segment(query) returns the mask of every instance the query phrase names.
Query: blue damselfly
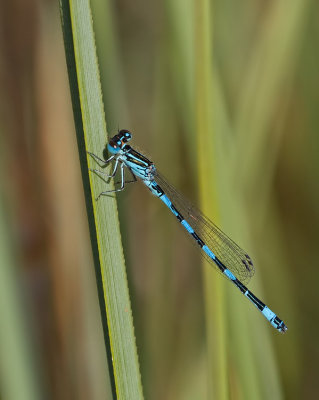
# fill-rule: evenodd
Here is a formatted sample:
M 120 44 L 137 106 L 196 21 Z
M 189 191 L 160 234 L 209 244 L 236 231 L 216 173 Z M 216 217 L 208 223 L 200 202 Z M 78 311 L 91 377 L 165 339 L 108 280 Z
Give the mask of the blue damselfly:
M 117 189 L 101 192 L 98 197 L 123 190 L 126 184 L 124 169 L 128 169 L 132 176 L 131 182 L 141 179 L 151 192 L 161 200 L 166 205 L 197 244 L 208 261 L 215 265 L 221 273 L 231 281 L 258 309 L 271 324 L 275 328 L 280 332 L 285 332 L 287 328 L 283 321 L 249 290 L 244 284 L 248 282 L 254 273 L 254 266 L 248 254 L 243 250 L 176 190 L 157 170 L 152 162 L 127 144 L 133 138 L 129 130 L 120 130 L 118 134 L 111 138 L 107 146 L 108 152 L 112 155 L 106 160 L 102 159 L 92 153 L 88 153 L 96 160 L 106 165 L 114 161 L 114 167 L 110 175 L 95 169 L 91 170 L 97 173 L 105 175 L 109 178 L 114 178 L 119 167 L 121 176 L 121 186 Z

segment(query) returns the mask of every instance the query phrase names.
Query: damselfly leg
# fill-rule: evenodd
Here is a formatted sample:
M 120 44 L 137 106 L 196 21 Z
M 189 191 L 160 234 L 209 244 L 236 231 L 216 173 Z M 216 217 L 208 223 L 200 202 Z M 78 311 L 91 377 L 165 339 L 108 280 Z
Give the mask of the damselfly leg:
M 131 183 L 137 182 L 137 178 L 132 171 L 129 167 L 128 169 L 131 174 L 134 180 L 126 181 L 125 178 L 124 168 L 126 167 L 124 163 L 122 161 L 120 164 L 121 182 L 120 180 L 121 185 L 119 188 L 111 190 L 101 192 L 96 199 L 96 202 L 102 196 L 106 196 L 112 193 L 118 192 L 124 190 L 126 184 Z M 92 153 L 89 152 L 87 153 L 94 157 L 94 159 L 99 161 L 107 165 L 112 161 L 115 159 L 115 161 L 112 173 L 110 175 L 102 171 L 95 169 L 89 169 L 90 171 L 100 175 L 102 175 L 108 178 L 114 178 L 117 172 L 119 164 L 119 159 L 118 159 L 113 156 L 109 157 L 109 159 L 105 160 L 104 160 Z

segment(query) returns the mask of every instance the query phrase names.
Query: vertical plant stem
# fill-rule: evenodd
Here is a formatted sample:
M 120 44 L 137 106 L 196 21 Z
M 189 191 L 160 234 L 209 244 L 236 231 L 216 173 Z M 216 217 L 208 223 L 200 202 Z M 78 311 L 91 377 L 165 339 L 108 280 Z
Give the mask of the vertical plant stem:
M 142 399 L 143 397 L 128 288 L 118 218 L 116 196 L 102 197 L 97 203 L 95 199 L 101 191 L 111 189 L 113 185 L 105 182 L 96 175 L 88 175 L 88 168 L 98 168 L 93 159 L 87 156 L 87 150 L 101 156 L 107 138 L 100 81 L 89 0 L 80 0 L 74 1 L 60 0 L 61 15 L 73 108 L 87 208 L 100 302 L 101 313 L 104 331 L 114 398 L 125 399 Z
M 202 206 L 206 214 L 213 215 L 218 221 L 218 202 L 216 190 L 216 180 L 213 178 L 216 174 L 214 151 L 215 136 L 212 127 L 213 96 L 212 91 L 212 39 L 210 0 L 201 0 L 196 3 L 195 40 L 195 57 L 196 85 L 195 97 L 196 103 L 196 129 L 198 137 L 198 156 L 200 191 Z M 228 395 L 227 372 L 227 359 L 225 341 L 225 328 L 223 290 L 224 283 L 222 279 L 216 279 L 216 272 L 206 264 L 204 272 L 207 331 L 208 363 L 208 398 L 226 399 Z
M 12 243 L 10 241 L 10 235 L 6 218 L 8 211 L 4 207 L 2 193 L 0 193 L 0 299 L 0 318 L 1 322 L 0 337 L 0 345 L 1 359 L 0 363 L 1 371 L 1 392 L 4 399 L 11 400 L 19 399 L 32 400 L 42 399 L 44 395 L 40 377 L 38 375 L 34 354 L 31 344 L 27 321 L 24 317 L 23 302 L 20 285 L 18 284 L 17 267 L 14 259 Z

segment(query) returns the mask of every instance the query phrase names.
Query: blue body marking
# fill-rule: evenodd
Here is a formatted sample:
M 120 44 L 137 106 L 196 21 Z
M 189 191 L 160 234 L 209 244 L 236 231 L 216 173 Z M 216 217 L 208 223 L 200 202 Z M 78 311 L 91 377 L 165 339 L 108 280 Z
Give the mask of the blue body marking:
M 226 270 L 225 268 L 224 273 L 230 280 L 235 281 L 236 279 L 236 277 L 234 276 L 232 272 L 227 269 Z
M 113 154 L 117 154 L 117 151 L 108 144 L 107 147 L 109 153 Z
M 162 195 L 161 198 L 161 199 L 164 203 L 166 205 L 169 207 L 171 207 L 171 203 L 172 204 L 168 197 L 166 195 Z
M 217 259 L 216 258 L 215 254 L 211 251 L 207 245 L 204 245 L 202 248 L 203 251 L 213 260 Z
M 241 293 L 253 303 L 274 328 L 283 333 L 286 332 L 287 328 L 283 321 L 249 290 L 242 282 L 248 282 L 254 272 L 253 264 L 248 254 L 243 250 L 198 210 L 194 207 L 172 186 L 158 173 L 153 163 L 144 156 L 130 147 L 127 143 L 132 137 L 131 133 L 126 130 L 121 130 L 118 134 L 111 138 L 107 146 L 108 150 L 112 155 L 105 163 L 115 161 L 114 173 L 110 177 L 114 176 L 119 163 L 121 164 L 122 183 L 121 188 L 111 191 L 103 192 L 99 195 L 106 195 L 111 192 L 123 190 L 125 185 L 123 168 L 126 167 L 132 174 L 134 178 L 138 176 L 154 195 L 161 199 L 186 230 L 190 236 L 192 236 L 202 250 L 207 259 L 219 269 L 241 292 Z M 91 153 L 98 160 L 103 161 L 98 157 Z
M 181 223 L 188 232 L 192 234 L 193 232 L 194 234 L 194 229 L 190 226 L 186 220 L 182 220 Z

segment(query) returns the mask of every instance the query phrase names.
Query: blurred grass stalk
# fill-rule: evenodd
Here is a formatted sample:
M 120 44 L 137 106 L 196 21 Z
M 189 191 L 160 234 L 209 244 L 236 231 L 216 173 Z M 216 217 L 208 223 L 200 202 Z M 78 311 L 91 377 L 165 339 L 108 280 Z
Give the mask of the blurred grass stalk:
M 99 168 L 91 157 L 87 158 L 86 150 L 101 155 L 107 137 L 101 89 L 89 0 L 72 1 L 60 0 L 60 8 L 73 108 L 87 207 L 100 301 L 100 305 L 110 372 L 113 385 L 113 396 L 122 399 L 143 399 L 134 333 L 131 309 L 119 227 L 116 200 L 115 195 L 103 198 L 98 202 L 94 200 L 102 190 L 108 190 L 113 188 L 112 183 L 107 183 L 99 177 L 88 173 L 88 163 L 91 168 Z
M 212 111 L 213 111 L 212 58 L 213 41 L 212 43 L 211 8 L 210 0 L 201 0 L 196 3 L 195 22 L 195 93 L 196 129 L 198 140 L 198 166 L 200 198 L 203 210 L 207 215 L 214 215 L 217 225 L 219 218 L 218 197 L 216 179 L 217 170 L 216 145 Z M 225 321 L 224 282 L 205 261 L 204 275 L 206 314 L 207 349 L 208 367 L 208 398 L 224 400 L 228 398 L 227 354 L 225 341 L 226 333 Z
M 231 135 L 231 125 L 223 101 L 223 90 L 219 82 L 218 70 L 212 68 L 212 35 L 210 2 L 205 0 L 196 3 L 196 29 L 195 42 L 197 53 L 195 58 L 196 68 L 196 100 L 200 191 L 204 211 L 209 215 L 220 216 L 228 230 L 236 236 L 245 238 L 244 243 L 249 243 L 249 225 L 253 225 L 256 209 L 262 213 L 267 203 L 277 151 L 273 149 L 267 153 L 267 137 L 270 127 L 270 121 L 274 118 L 280 92 L 285 89 L 295 68 L 295 57 L 298 50 L 299 38 L 305 19 L 306 2 L 295 0 L 289 3 L 282 1 L 273 3 L 268 11 L 267 21 L 256 37 L 251 57 L 243 74 L 242 86 L 236 111 L 235 126 L 235 134 Z M 227 398 L 230 392 L 239 391 L 243 398 L 264 398 L 269 395 L 278 399 L 283 396 L 270 335 L 275 334 L 256 312 L 252 316 L 249 309 L 250 305 L 239 301 L 238 296 L 233 287 L 225 286 L 225 299 L 223 299 L 223 281 L 205 269 L 205 276 L 209 371 L 208 381 L 210 398 Z M 253 212 L 245 201 L 254 190 L 260 177 L 264 175 L 264 170 L 268 173 L 267 180 L 262 186 L 262 190 L 257 194 L 257 205 Z M 231 332 L 225 323 L 225 309 L 223 305 L 229 297 Z M 227 365 L 228 354 L 225 339 L 231 339 L 233 365 Z M 252 336 L 256 336 L 264 342 L 262 350 Z M 280 139 L 273 142 L 279 147 Z M 249 248 L 254 248 L 251 240 Z
M 282 93 L 289 93 L 293 75 L 296 68 L 296 62 L 307 10 L 309 5 L 309 1 L 295 0 L 289 2 L 282 0 L 272 4 L 268 11 L 267 18 L 256 36 L 247 68 L 243 76 L 240 93 L 237 104 L 234 128 L 235 132 L 234 152 L 231 160 L 232 182 L 236 182 L 236 191 L 239 195 L 238 199 L 242 209 L 241 218 L 237 219 L 238 223 L 260 229 L 269 199 L 282 135 L 279 127 L 270 137 L 269 132 L 273 127 L 279 108 L 281 112 L 276 120 L 283 120 L 285 116 L 286 106 L 281 104 Z M 258 383 L 259 388 L 255 386 L 255 396 L 275 398 L 282 398 L 282 389 L 271 335 L 274 335 L 257 315 L 251 315 L 254 331 L 250 332 L 241 330 L 241 336 L 234 336 L 234 346 L 240 378 L 246 395 L 251 391 L 251 384 L 252 380 Z M 273 290 L 278 291 L 272 298 L 284 299 L 289 288 L 285 287 L 285 270 L 286 264 L 282 263 L 278 269 L 278 263 L 272 262 L 267 267 L 267 273 L 271 276 L 276 277 L 277 284 L 273 283 Z M 260 367 L 255 371 L 249 367 L 248 363 L 241 361 L 250 358 L 252 364 Z M 260 296 L 264 298 L 258 279 L 261 274 L 257 274 L 255 278 Z M 258 348 L 258 341 L 253 338 L 258 337 L 263 343 L 262 350 Z M 286 299 L 282 304 L 291 304 Z M 275 216 L 277 212 L 273 211 L 269 214 Z M 236 222 L 236 215 L 231 216 Z M 237 195 L 232 192 L 233 199 Z M 294 335 L 292 331 L 288 335 Z
M 43 398 L 42 385 L 35 361 L 34 351 L 32 353 L 32 341 L 30 337 L 29 325 L 25 318 L 24 309 L 25 304 L 18 279 L 16 260 L 13 254 L 13 245 L 7 219 L 7 210 L 4 206 L 4 200 L 0 192 L 0 318 L 1 322 L 0 335 L 0 342 L 1 390 L 2 398 L 8 400 L 39 400 Z

